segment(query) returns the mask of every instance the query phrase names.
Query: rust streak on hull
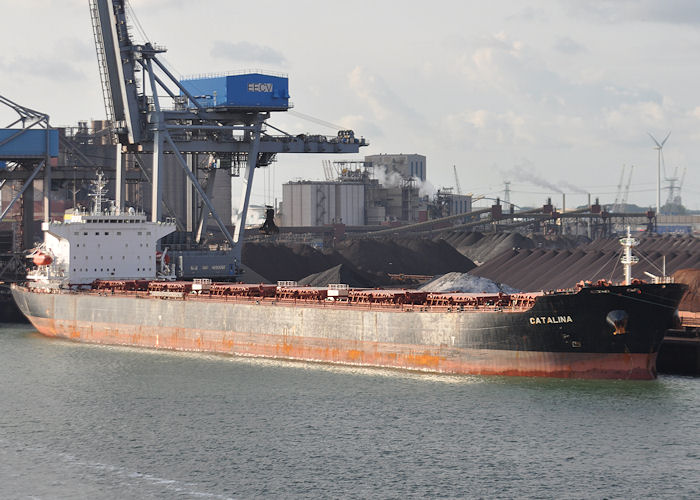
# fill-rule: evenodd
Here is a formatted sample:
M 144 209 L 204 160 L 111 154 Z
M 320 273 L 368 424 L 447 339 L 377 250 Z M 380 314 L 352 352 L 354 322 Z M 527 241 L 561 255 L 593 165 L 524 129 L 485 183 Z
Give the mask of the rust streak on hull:
M 103 324 L 72 321 L 61 321 L 29 316 L 30 321 L 43 335 L 90 343 L 236 355 L 377 367 L 383 367 L 451 374 L 478 375 L 503 375 L 598 379 L 603 378 L 648 380 L 656 377 L 656 353 L 593 353 L 524 351 L 441 347 L 428 348 L 424 345 L 388 343 L 264 334 L 209 330 L 189 331 L 167 327 L 140 327 L 136 333 L 132 325 Z

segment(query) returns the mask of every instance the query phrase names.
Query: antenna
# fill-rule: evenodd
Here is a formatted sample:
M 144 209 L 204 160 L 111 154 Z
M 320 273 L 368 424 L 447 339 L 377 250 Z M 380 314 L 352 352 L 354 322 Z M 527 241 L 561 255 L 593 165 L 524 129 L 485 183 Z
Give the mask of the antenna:
M 657 177 L 657 187 L 656 208 L 656 212 L 659 216 L 661 206 L 660 202 L 661 194 L 661 165 L 662 151 L 665 143 L 670 136 L 671 132 L 669 131 L 666 137 L 659 143 L 654 136 L 650 132 L 648 134 L 657 146 L 655 148 L 658 152 Z

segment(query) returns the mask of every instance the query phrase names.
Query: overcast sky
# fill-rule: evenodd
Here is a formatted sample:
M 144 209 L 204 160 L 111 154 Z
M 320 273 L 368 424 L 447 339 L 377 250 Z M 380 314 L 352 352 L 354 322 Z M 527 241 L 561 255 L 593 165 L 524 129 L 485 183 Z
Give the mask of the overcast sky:
M 294 111 L 354 130 L 372 143 L 361 154 L 416 153 L 427 155 L 428 180 L 436 187 L 455 185 L 452 166 L 457 165 L 462 191 L 502 197 L 504 180 L 511 181 L 512 201 L 521 205 L 541 205 L 549 195 L 560 206 L 562 192 L 567 193 L 567 206 L 585 203 L 588 191 L 605 202 L 613 202 L 623 165 L 635 167 L 628 202 L 648 206 L 655 204 L 657 154 L 648 132 L 660 139 L 672 131 L 664 150 L 667 177 L 687 169 L 682 195 L 686 206 L 700 210 L 700 2 L 694 0 L 482 1 L 355 1 L 351 2 L 202 0 L 130 0 L 148 39 L 168 47 L 167 62 L 181 75 L 259 68 L 288 74 Z M 0 95 L 49 114 L 54 125 L 71 125 L 80 120 L 103 119 L 104 113 L 87 0 L 1 0 Z M 258 170 L 252 201 L 262 204 L 273 196 L 265 186 L 275 181 L 274 195 L 281 199 L 281 183 L 291 179 L 323 179 L 322 155 L 281 155 L 268 180 Z M 270 122 L 291 133 L 322 133 L 334 136 L 337 130 L 302 119 L 298 114 L 277 113 Z

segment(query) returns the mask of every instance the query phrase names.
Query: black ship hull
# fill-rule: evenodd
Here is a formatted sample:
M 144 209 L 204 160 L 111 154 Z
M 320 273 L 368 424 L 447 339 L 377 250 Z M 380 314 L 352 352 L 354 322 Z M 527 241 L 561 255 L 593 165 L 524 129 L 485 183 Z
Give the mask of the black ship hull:
M 656 376 L 655 360 L 665 332 L 673 323 L 677 306 L 686 288 L 679 284 L 642 285 L 587 287 L 575 292 L 562 292 L 540 295 L 527 310 L 505 307 L 478 308 L 456 307 L 429 307 L 418 304 L 396 306 L 277 300 L 273 298 L 226 298 L 188 294 L 167 298 L 136 294 L 55 291 L 14 286 L 13 293 L 22 311 L 42 334 L 87 342 L 372 366 L 377 366 L 446 373 L 595 378 L 650 379 Z

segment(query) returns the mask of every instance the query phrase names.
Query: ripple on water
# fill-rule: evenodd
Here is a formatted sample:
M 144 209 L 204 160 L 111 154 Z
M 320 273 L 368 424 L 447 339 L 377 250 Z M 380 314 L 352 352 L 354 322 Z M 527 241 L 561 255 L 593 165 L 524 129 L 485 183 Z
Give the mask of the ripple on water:
M 124 497 L 154 498 L 329 497 L 631 497 L 692 498 L 700 489 L 700 429 L 696 416 L 700 407 L 700 380 L 680 377 L 661 377 L 653 382 L 595 381 L 494 377 L 460 377 L 389 370 L 88 345 L 54 340 L 34 334 L 30 327 L 3 326 L 0 335 L 0 399 L 3 405 L 0 414 L 0 491 L 3 497 L 97 498 Z

